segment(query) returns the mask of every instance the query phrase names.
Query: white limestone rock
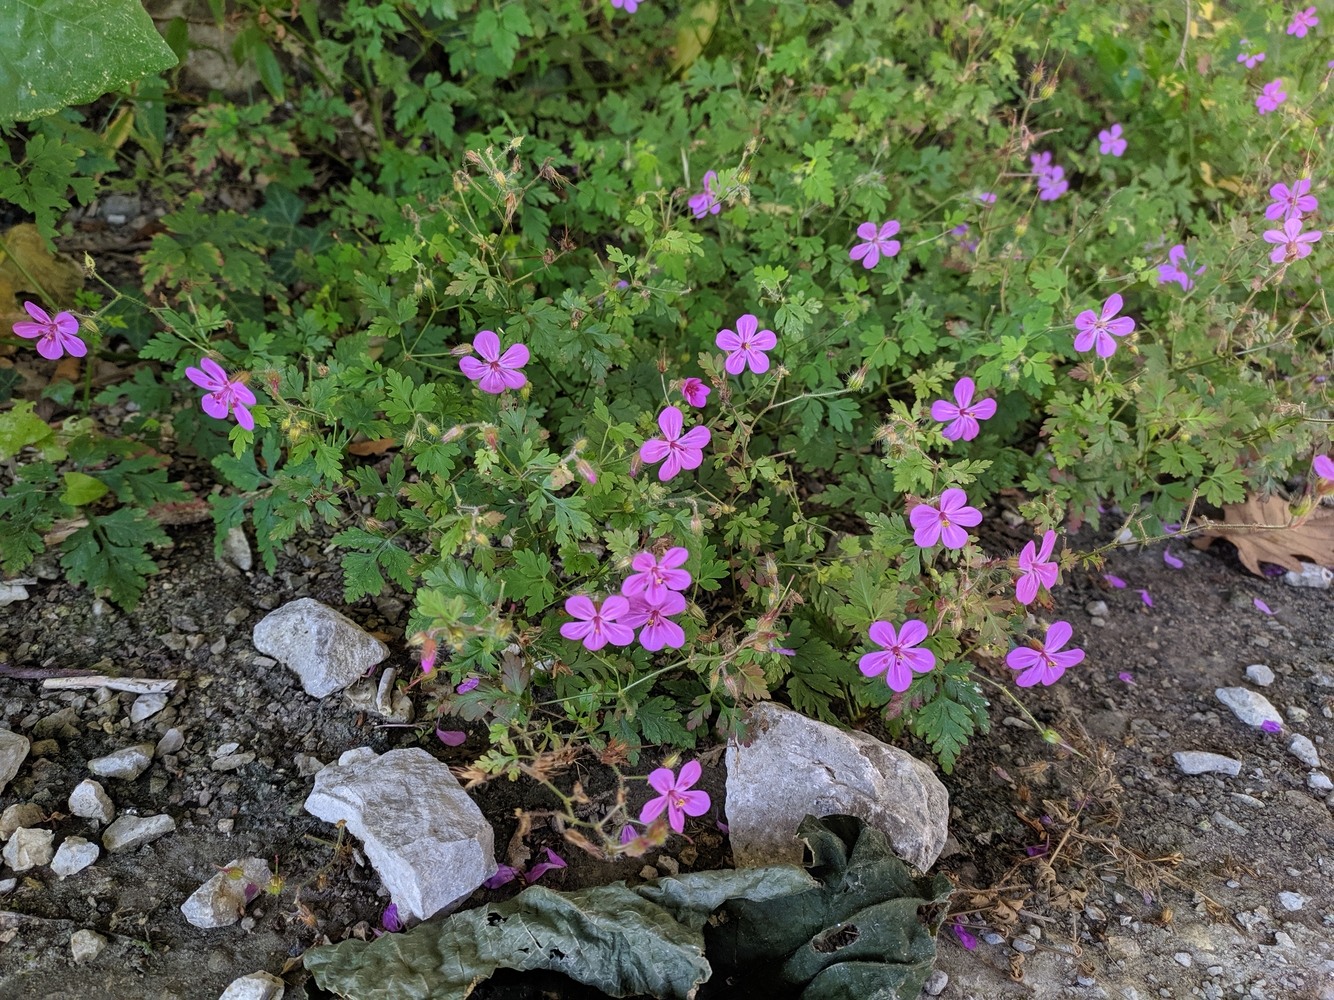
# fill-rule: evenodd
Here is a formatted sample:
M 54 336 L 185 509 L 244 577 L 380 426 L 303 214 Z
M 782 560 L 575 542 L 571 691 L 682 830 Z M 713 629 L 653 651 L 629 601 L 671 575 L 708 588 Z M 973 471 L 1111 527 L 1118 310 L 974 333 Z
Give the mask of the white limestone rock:
M 1179 751 L 1172 754 L 1179 769 L 1186 775 L 1198 775 L 1208 773 L 1215 773 L 1234 776 L 1240 774 L 1241 762 L 1233 758 L 1214 753 L 1198 751 Z
M 26 871 L 32 868 L 49 864 L 53 855 L 53 831 L 27 828 L 16 829 L 6 843 L 2 853 L 4 862 L 16 873 Z
M 77 817 L 96 820 L 102 823 L 110 823 L 116 814 L 114 805 L 101 784 L 93 779 L 85 779 L 78 784 L 71 793 L 68 802 L 71 813 Z
M 88 867 L 96 862 L 100 854 L 100 849 L 96 843 L 92 843 L 81 837 L 71 836 L 64 841 L 57 850 L 51 863 L 52 871 L 62 880 Z
M 305 691 L 315 697 L 323 697 L 347 687 L 388 656 L 388 648 L 344 615 L 312 599 L 301 598 L 271 612 L 254 627 L 252 641 L 257 651 L 276 659 L 297 674 Z
M 136 779 L 151 765 L 155 746 L 150 743 L 141 743 L 122 749 L 103 757 L 93 759 L 88 762 L 88 768 L 94 775 L 128 781 Z
M 1283 716 L 1267 698 L 1260 694 L 1247 688 L 1239 687 L 1225 687 L 1215 689 L 1216 697 L 1243 723 L 1253 728 L 1259 728 L 1267 721 L 1281 723 Z
M 364 842 L 366 853 L 402 915 L 424 920 L 466 897 L 497 870 L 492 827 L 446 766 L 420 748 L 396 749 L 379 756 L 369 747 L 347 751 L 336 763 L 319 770 L 304 808 L 327 823 L 346 821 L 348 832 Z
M 16 830 L 22 827 L 36 827 L 44 821 L 45 814 L 40 806 L 32 803 L 16 803 L 4 809 L 0 816 L 0 841 L 7 841 Z
M 802 861 L 802 846 L 794 834 L 805 815 L 850 814 L 886 834 L 898 855 L 925 872 L 939 858 L 948 834 L 948 792 L 929 767 L 906 752 L 859 732 L 842 731 L 770 702 L 757 704 L 748 715 L 752 742 L 744 746 L 733 740 L 727 748 L 726 812 L 735 863 L 742 867 Z
M 234 859 L 196 890 L 180 907 L 188 922 L 196 927 L 207 929 L 229 926 L 237 922 L 250 902 L 256 898 L 272 877 L 272 873 L 266 862 L 258 858 L 250 857 L 242 859 Z
M 176 829 L 176 822 L 169 815 L 138 816 L 122 815 L 109 825 L 102 837 L 102 846 L 112 853 L 132 850 L 158 839 Z
M 26 737 L 8 730 L 0 730 L 0 794 L 4 791 L 9 781 L 13 779 L 29 753 L 30 742 Z
M 77 964 L 83 964 L 96 959 L 107 946 L 107 939 L 97 932 L 87 929 L 82 929 L 72 934 L 70 944 L 73 961 Z
M 240 978 L 232 982 L 220 996 L 218 1000 L 281 1000 L 285 990 L 285 983 L 280 979 L 267 972 L 261 971 Z

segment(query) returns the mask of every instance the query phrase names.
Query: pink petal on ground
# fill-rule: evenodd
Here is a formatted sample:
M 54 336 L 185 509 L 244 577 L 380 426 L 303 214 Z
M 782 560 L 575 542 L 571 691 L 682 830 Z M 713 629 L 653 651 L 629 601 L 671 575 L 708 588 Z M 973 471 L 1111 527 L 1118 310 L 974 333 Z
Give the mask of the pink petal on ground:
M 1261 598 L 1256 598 L 1252 601 L 1255 607 L 1266 615 L 1273 615 L 1274 613 L 1266 603 Z

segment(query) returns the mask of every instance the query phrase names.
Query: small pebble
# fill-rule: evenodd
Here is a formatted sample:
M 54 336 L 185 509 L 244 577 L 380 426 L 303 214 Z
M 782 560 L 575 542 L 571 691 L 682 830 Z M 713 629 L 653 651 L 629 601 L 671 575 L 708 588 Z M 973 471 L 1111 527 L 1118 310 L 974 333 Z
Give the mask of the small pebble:
M 1299 893 L 1290 891 L 1279 892 L 1277 899 L 1280 905 L 1286 910 L 1290 912 L 1294 912 L 1302 909 L 1307 901 L 1306 897 Z
M 1095 617 L 1106 618 L 1109 613 L 1109 608 L 1106 602 L 1101 600 L 1098 600 L 1087 603 L 1086 610 L 1089 615 Z
M 1246 669 L 1245 676 L 1247 680 L 1262 687 L 1268 687 L 1274 683 L 1275 675 L 1266 664 L 1250 664 Z
M 1193 775 L 1216 773 L 1232 776 L 1238 775 L 1241 768 L 1241 761 L 1219 754 L 1197 751 L 1179 751 L 1172 754 L 1178 767 L 1184 774 Z
M 1192 957 L 1189 953 L 1183 952 L 1178 952 L 1173 955 L 1175 961 L 1182 966 L 1188 968 L 1192 966 Z
M 1036 950 L 1036 945 L 1031 939 L 1021 936 L 1015 938 L 1010 945 L 1017 951 L 1023 953 L 1031 953 Z
M 1294 734 L 1289 740 L 1287 747 L 1290 753 L 1307 767 L 1316 768 L 1320 766 L 1320 759 L 1314 745 L 1309 738 L 1300 734 Z
M 1316 772 L 1309 775 L 1307 781 L 1309 787 L 1314 790 L 1323 792 L 1327 791 L 1334 790 L 1334 784 L 1328 776 L 1322 772 Z
M 949 980 L 948 974 L 942 970 L 936 969 L 927 979 L 922 988 L 925 994 L 933 997 L 940 996 L 948 986 Z

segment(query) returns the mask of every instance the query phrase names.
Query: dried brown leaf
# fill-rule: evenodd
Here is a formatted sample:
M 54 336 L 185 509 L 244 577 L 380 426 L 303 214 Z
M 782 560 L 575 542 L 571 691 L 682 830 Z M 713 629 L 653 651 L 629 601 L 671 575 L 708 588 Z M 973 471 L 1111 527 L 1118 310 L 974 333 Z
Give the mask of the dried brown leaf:
M 1212 524 L 1205 536 L 1194 543 L 1199 547 L 1207 547 L 1215 537 L 1227 540 L 1236 546 L 1241 563 L 1254 575 L 1262 575 L 1261 562 L 1268 562 L 1300 573 L 1300 557 L 1320 565 L 1334 565 L 1334 510 L 1317 506 L 1304 516 L 1294 517 L 1288 503 L 1275 496 L 1249 498 L 1244 503 L 1224 505 L 1224 522 Z

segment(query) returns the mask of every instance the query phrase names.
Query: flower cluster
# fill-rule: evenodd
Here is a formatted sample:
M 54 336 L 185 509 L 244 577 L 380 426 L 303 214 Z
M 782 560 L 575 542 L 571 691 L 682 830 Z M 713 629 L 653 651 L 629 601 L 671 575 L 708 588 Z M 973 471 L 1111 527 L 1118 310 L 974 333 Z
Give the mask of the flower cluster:
M 1030 156 L 1030 162 L 1034 174 L 1037 178 L 1039 200 L 1046 201 L 1056 200 L 1068 190 L 1069 185 L 1063 167 L 1052 164 L 1052 153 L 1044 151 Z
M 600 605 L 587 596 L 574 594 L 565 601 L 565 609 L 575 620 L 561 625 L 560 632 L 565 638 L 582 643 L 589 650 L 596 651 L 609 643 L 616 646 L 628 646 L 635 640 L 635 629 L 639 630 L 638 641 L 648 651 L 682 647 L 686 641 L 684 631 L 671 617 L 686 611 L 687 603 L 683 593 L 692 583 L 692 576 L 682 567 L 689 558 L 688 550 L 680 546 L 670 548 L 659 557 L 648 551 L 638 553 L 631 561 L 632 572 L 623 583 L 620 594 L 607 597 Z

